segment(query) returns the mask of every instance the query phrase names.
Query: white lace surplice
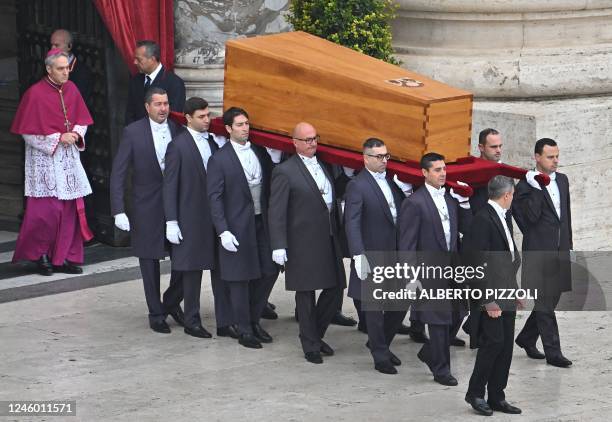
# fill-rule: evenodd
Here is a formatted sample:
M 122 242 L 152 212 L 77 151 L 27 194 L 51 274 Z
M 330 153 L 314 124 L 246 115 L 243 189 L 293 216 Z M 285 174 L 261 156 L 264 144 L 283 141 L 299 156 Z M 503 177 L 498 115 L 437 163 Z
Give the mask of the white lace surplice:
M 91 194 L 92 190 L 81 162 L 79 154 L 85 149 L 84 140 L 81 149 L 74 145 L 66 145 L 59 142 L 60 133 L 56 133 L 45 136 L 41 135 L 23 135 L 26 144 L 25 153 L 25 197 L 55 197 L 61 200 L 71 200 Z M 83 139 L 88 127 L 75 125 L 73 130 L 80 134 Z

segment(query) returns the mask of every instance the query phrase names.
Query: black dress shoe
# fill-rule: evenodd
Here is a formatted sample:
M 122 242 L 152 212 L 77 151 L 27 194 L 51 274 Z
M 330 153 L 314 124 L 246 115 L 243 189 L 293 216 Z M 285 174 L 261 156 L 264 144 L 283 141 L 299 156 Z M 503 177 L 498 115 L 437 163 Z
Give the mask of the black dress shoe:
M 254 336 L 261 342 L 264 343 L 271 343 L 273 340 L 269 333 L 268 333 L 263 329 L 259 323 L 253 323 L 252 326 Z
M 271 304 L 267 304 L 264 308 L 262 312 L 261 318 L 269 320 L 274 320 L 278 319 L 278 315 L 275 311 L 270 305 Z
M 404 335 L 410 335 L 411 333 L 411 328 L 405 324 L 402 323 L 397 332 L 397 334 Z
M 325 355 L 326 356 L 333 356 L 335 352 L 334 353 L 334 349 L 325 342 L 321 340 L 321 345 L 320 350 L 321 354 Z
M 394 354 L 390 351 L 389 350 L 390 357 L 389 361 L 395 366 L 400 366 L 402 363 L 400 359 Z
M 427 365 L 431 372 L 431 370 L 432 370 L 429 362 L 425 357 L 423 353 L 423 352 L 422 348 L 417 354 L 418 359 Z
M 346 316 L 340 312 L 337 312 L 331 321 L 330 324 L 343 326 L 353 326 L 357 325 L 357 321 L 351 317 L 347 316 Z
M 240 334 L 238 341 L 242 346 L 249 348 L 257 349 L 261 349 L 262 347 L 261 343 L 258 340 L 253 334 Z
M 532 346 L 524 346 L 518 343 L 516 343 L 518 346 L 524 349 L 528 357 L 532 359 L 545 359 L 545 355 L 536 348 L 538 347 Z
M 521 414 L 522 412 L 520 408 L 510 405 L 507 401 L 503 400 L 502 401 L 496 402 L 489 401 L 488 404 L 492 410 L 497 411 L 499 411 L 503 413 L 512 414 Z
M 487 402 L 482 398 L 474 397 L 466 395 L 465 400 L 477 413 L 485 416 L 489 416 L 493 415 L 493 411 Z
M 270 309 L 274 310 L 276 309 L 276 305 L 270 302 L 268 302 L 267 305 L 267 307 L 272 308 Z
M 200 326 L 190 327 L 185 327 L 184 330 L 185 333 L 191 336 L 201 338 L 211 338 L 212 336 L 203 326 L 199 325 Z
M 42 255 L 36 263 L 37 263 L 38 272 L 40 275 L 49 276 L 53 275 L 53 267 L 51 264 L 47 255 Z
M 434 381 L 442 385 L 449 386 L 456 386 L 458 385 L 458 381 L 450 374 L 442 376 L 434 376 Z
M 412 329 L 409 335 L 412 341 L 423 344 L 429 343 L 429 339 L 425 334 L 424 332 L 416 331 L 412 331 Z
M 450 341 L 450 345 L 460 347 L 464 347 L 466 343 L 465 341 L 457 337 L 455 337 Z
M 57 272 L 69 274 L 80 274 L 84 273 L 82 267 L 76 265 L 69 262 L 69 261 L 65 260 L 62 266 L 55 266 L 53 267 L 56 273 Z
M 228 325 L 230 326 L 226 326 L 217 328 L 217 336 L 222 337 L 230 337 L 235 339 L 239 339 L 239 334 L 236 329 L 234 325 Z
M 154 322 L 150 322 L 150 327 L 153 331 L 166 334 L 171 332 L 170 328 L 166 322 L 162 320 L 163 321 Z
M 547 364 L 558 367 L 565 368 L 569 367 L 572 365 L 572 361 L 568 359 L 561 355 L 562 356 L 558 356 L 546 359 L 547 363 Z
M 375 362 L 375 369 L 380 372 L 384 374 L 397 374 L 398 372 L 397 370 L 390 361 L 383 361 L 379 362 Z
M 184 314 L 183 311 L 179 306 L 173 310 L 168 313 L 174 320 L 179 326 L 185 326 Z
M 314 352 L 306 352 L 304 355 L 307 361 L 311 363 L 318 364 L 322 364 L 323 360 L 320 352 L 312 351 Z

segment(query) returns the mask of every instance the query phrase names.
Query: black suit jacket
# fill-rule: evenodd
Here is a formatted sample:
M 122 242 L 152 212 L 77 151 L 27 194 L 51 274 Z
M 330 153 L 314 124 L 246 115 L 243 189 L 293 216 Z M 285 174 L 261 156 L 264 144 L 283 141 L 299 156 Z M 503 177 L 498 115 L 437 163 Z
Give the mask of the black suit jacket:
M 560 194 L 561 214 L 560 219 L 557 214 L 547 188 L 537 189 L 530 186 L 524 179 L 517 184 L 512 207 L 513 215 L 523 234 L 523 240 L 522 244 L 523 258 L 522 286 L 528 288 L 537 288 L 541 294 L 552 295 L 572 289 L 571 266 L 569 250 L 573 249 L 569 184 L 566 174 L 556 172 L 556 180 Z
M 346 200 L 344 216 L 345 229 L 350 256 L 360 255 L 368 251 L 388 251 L 390 260 L 395 261 L 394 253 L 398 247 L 399 233 L 396 222 L 394 222 L 388 203 L 380 187 L 370 172 L 364 169 L 356 175 L 348 185 L 346 191 Z M 352 261 L 351 269 L 348 296 L 356 299 L 361 300 L 361 281 L 358 277 Z M 392 193 L 399 220 L 399 212 L 405 196 L 392 180 L 386 179 Z M 377 262 L 381 257 L 377 255 L 376 259 L 368 257 L 369 265 L 385 265 L 385 262 Z
M 132 169 L 131 210 L 130 216 L 131 241 L 134 255 L 140 258 L 161 259 L 165 257 L 165 221 L 163 195 L 163 175 L 157 159 L 149 120 L 148 116 L 129 125 L 124 129 L 121 142 L 113 161 L 110 186 L 111 202 L 111 214 L 115 215 L 126 212 L 124 197 L 124 187 L 128 172 Z M 168 124 L 173 139 L 182 129 L 169 119 Z
M 185 88 L 184 81 L 172 72 L 167 70 L 163 67 L 149 86 L 154 87 L 160 87 L 167 91 L 171 111 L 183 112 L 185 100 Z M 144 105 L 144 100 L 145 92 L 144 88 L 145 74 L 139 73 L 130 79 L 128 87 L 128 97 L 125 118 L 125 126 L 147 115 Z
M 211 217 L 207 188 L 207 173 L 196 142 L 188 130 L 184 130 L 169 144 L 166 152 L 163 193 L 165 217 L 167 221 L 177 220 L 183 238 L 179 245 L 171 244 L 172 267 L 174 270 L 189 271 L 210 269 L 214 268 L 216 239 Z M 219 147 L 209 134 L 208 144 L 213 155 Z
M 471 325 L 470 333 L 471 347 L 479 347 L 480 321 L 479 312 L 486 312 L 483 308 L 484 304 L 494 300 L 485 298 L 486 289 L 518 289 L 516 275 L 521 262 L 520 255 L 513 238 L 514 260 L 512 256 L 503 225 L 494 208 L 487 203 L 475 216 L 469 229 L 464 238 L 463 245 L 463 251 L 465 263 L 474 266 L 481 266 L 485 263 L 484 273 L 485 277 L 481 280 L 474 279 L 469 288 L 481 290 L 483 294 L 483 300 L 470 300 L 470 309 L 475 314 L 470 320 Z M 499 299 L 494 301 L 505 311 L 513 311 L 517 308 L 514 300 L 507 300 Z M 509 226 L 510 235 L 513 239 L 512 230 Z
M 417 252 L 418 261 L 412 263 L 418 265 L 422 262 L 426 265 L 445 266 L 457 264 L 455 254 L 458 250 L 459 232 L 464 233 L 468 230 L 472 219 L 472 211 L 459 206 L 458 202 L 447 193 L 445 195 L 445 200 L 449 214 L 450 226 L 450 248 L 447 247 L 441 218 L 430 194 L 424 185 L 403 201 L 399 219 L 399 227 L 400 231 L 399 246 L 399 251 Z M 456 308 L 450 300 L 426 300 L 419 303 L 417 309 L 423 310 L 418 317 L 422 322 L 432 324 L 451 324 L 452 318 L 451 311 Z M 433 289 L 454 287 L 452 281 L 444 280 L 436 280 L 430 278 L 423 287 Z
M 261 250 L 269 249 L 269 238 L 267 232 L 268 201 L 270 193 L 270 182 L 272 167 L 272 162 L 265 148 L 252 144 L 251 147 L 258 159 L 262 170 L 262 182 L 261 203 L 262 217 L 265 227 L 265 234 L 263 238 L 257 238 L 253 200 L 243 168 L 235 151 L 229 140 L 210 159 L 208 163 L 207 182 L 207 189 L 211 211 L 212 221 L 218 236 L 225 231 L 230 231 L 237 239 L 239 243 L 237 252 L 229 252 L 223 248 L 218 239 L 219 255 L 220 278 L 227 281 L 241 281 L 254 280 L 264 276 L 271 275 L 276 272 L 276 268 L 271 258 L 271 250 L 264 256 L 259 256 Z
M 86 104 L 88 104 L 90 98 L 93 91 L 93 82 L 92 73 L 85 63 L 81 62 L 76 58 L 73 60 L 77 60 L 72 69 L 69 75 L 69 78 L 77 87 Z
M 328 209 L 314 179 L 297 153 L 284 162 L 276 166 L 273 171 L 269 213 L 270 236 L 272 249 L 286 249 L 288 258 L 285 268 L 286 289 L 292 291 L 310 291 L 346 285 L 346 278 L 342 261 L 342 255 L 339 239 L 340 232 L 334 180 L 325 165 L 320 165 L 330 184 L 333 198 L 331 211 Z

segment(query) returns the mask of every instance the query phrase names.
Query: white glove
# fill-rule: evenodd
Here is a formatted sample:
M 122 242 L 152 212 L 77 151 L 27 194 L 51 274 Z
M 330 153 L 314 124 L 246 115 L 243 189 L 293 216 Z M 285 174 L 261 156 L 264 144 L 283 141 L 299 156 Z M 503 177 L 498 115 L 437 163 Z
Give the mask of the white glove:
M 287 261 L 287 258 L 286 249 L 277 249 L 272 252 L 272 260 L 277 264 L 281 266 L 284 266 Z
M 359 279 L 364 280 L 366 279 L 368 275 L 371 271 L 369 264 L 365 255 L 362 254 L 360 255 L 353 256 L 354 263 L 356 272 Z
M 451 187 L 450 191 L 450 195 L 460 203 L 465 203 L 469 201 L 469 198 L 467 197 L 462 196 L 454 192 L 454 191 Z M 457 185 L 458 184 L 462 186 L 468 186 L 468 184 L 460 181 L 457 181 Z
M 352 178 L 354 175 L 355 171 L 356 170 L 345 166 L 343 166 L 343 171 L 346 176 L 350 178 Z
M 125 213 L 121 213 L 114 216 L 114 222 L 115 226 L 121 230 L 130 232 L 130 225 L 129 220 L 126 214 Z
M 178 225 L 178 221 L 167 221 L 166 224 L 166 237 L 169 242 L 176 245 L 180 244 L 180 241 L 183 240 L 182 234 Z
M 412 184 L 403 182 L 398 179 L 397 174 L 396 173 L 393 178 L 394 183 L 400 188 L 406 197 L 410 196 L 413 192 L 413 186 Z
M 232 252 L 237 252 L 237 247 L 239 243 L 236 238 L 232 233 L 228 231 L 224 231 L 220 236 L 222 245 L 227 251 Z
M 529 170 L 526 174 L 525 178 L 528 184 L 534 188 L 541 190 L 541 186 L 540 185 L 534 177 L 541 173 L 537 171 Z
M 282 151 L 280 150 L 275 149 L 267 147 L 266 148 L 266 149 L 273 163 L 276 164 L 280 163 L 282 156 Z

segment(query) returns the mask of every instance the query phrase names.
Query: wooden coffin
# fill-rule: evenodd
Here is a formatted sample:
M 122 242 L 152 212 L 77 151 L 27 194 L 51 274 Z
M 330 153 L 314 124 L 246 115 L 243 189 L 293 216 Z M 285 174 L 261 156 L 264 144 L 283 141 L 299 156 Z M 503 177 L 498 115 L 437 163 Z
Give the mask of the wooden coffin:
M 433 151 L 443 154 L 449 162 L 469 155 L 473 94 L 439 82 L 303 32 L 290 32 L 228 41 L 226 45 L 224 95 L 224 110 L 235 105 L 248 111 L 252 127 L 288 136 L 297 122 L 304 121 L 314 124 L 321 138 L 321 143 L 360 152 L 364 140 L 370 137 L 383 139 L 393 157 L 402 160 L 419 160 L 424 153 Z

